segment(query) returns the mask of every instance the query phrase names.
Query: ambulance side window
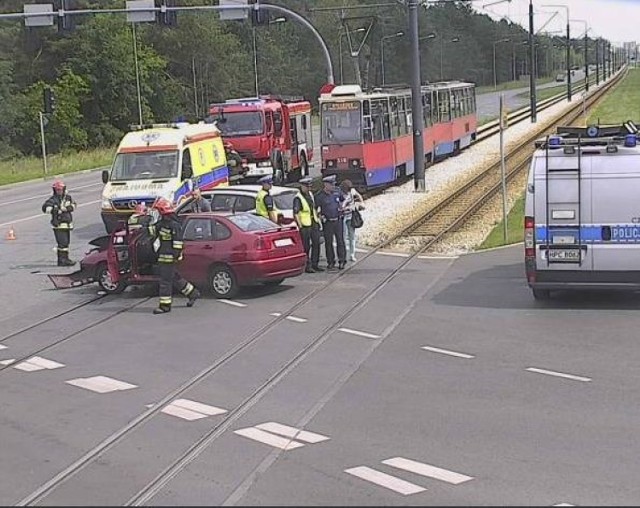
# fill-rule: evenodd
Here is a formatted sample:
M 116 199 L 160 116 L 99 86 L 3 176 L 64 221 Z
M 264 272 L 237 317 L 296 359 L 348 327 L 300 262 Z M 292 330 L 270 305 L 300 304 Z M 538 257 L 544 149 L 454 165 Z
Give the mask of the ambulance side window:
M 191 178 L 193 175 L 193 171 L 190 152 L 188 148 L 183 151 L 182 167 L 182 171 L 181 175 L 183 180 Z

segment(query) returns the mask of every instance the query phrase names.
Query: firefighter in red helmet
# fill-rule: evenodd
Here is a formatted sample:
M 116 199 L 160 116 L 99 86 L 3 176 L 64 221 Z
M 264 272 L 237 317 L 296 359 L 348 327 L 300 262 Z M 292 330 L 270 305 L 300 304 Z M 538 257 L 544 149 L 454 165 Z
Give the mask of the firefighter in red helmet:
M 43 213 L 51 214 L 51 223 L 56 241 L 57 245 L 57 266 L 72 266 L 76 263 L 70 260 L 69 255 L 70 236 L 73 229 L 73 220 L 72 213 L 76 208 L 76 204 L 71 195 L 66 192 L 66 186 L 62 180 L 57 180 L 52 183 L 53 195 L 47 199 L 42 206 Z
M 153 310 L 154 314 L 170 313 L 172 304 L 172 293 L 174 288 L 188 298 L 187 306 L 192 307 L 197 299 L 201 296 L 199 291 L 189 282 L 182 278 L 175 268 L 175 264 L 182 259 L 183 242 L 182 227 L 172 204 L 164 198 L 159 198 L 152 207 L 160 213 L 160 219 L 154 224 L 149 226 L 149 232 L 154 239 L 157 246 L 158 264 L 160 278 L 159 297 L 159 307 Z

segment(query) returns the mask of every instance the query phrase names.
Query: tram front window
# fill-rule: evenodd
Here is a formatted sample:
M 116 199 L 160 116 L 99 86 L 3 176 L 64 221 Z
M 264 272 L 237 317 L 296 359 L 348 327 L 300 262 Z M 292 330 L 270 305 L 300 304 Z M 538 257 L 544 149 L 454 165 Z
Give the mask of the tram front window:
M 360 143 L 362 139 L 362 115 L 360 102 L 356 101 L 349 101 L 347 102 L 334 102 L 322 104 L 321 113 L 322 135 L 322 144 L 326 145 L 352 143 Z

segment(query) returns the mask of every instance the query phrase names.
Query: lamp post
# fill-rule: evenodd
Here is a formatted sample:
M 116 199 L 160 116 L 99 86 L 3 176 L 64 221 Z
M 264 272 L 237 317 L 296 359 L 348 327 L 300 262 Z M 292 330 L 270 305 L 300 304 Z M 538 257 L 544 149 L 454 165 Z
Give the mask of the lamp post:
M 382 86 L 384 86 L 386 81 L 385 78 L 385 70 L 384 47 L 384 42 L 387 40 L 402 37 L 405 35 L 404 31 L 399 31 L 394 34 L 388 35 L 382 37 L 380 42 L 381 48 L 381 60 L 382 82 Z
M 529 0 L 529 47 L 530 69 L 530 105 L 531 123 L 537 123 L 537 108 L 536 85 L 536 78 L 535 73 L 536 65 L 535 44 L 534 21 L 533 1 Z
M 510 40 L 509 38 L 505 38 L 493 42 L 493 69 L 494 85 L 494 89 L 497 90 L 497 80 L 496 61 L 496 48 L 497 44 L 504 42 L 508 42 Z
M 571 58 L 570 35 L 570 12 L 569 7 L 565 5 L 550 4 L 548 5 L 543 5 L 543 7 L 552 7 L 565 9 L 567 22 L 566 27 L 566 35 L 567 39 L 566 52 L 567 78 L 567 100 L 570 102 L 572 99 L 571 70 Z
M 339 36 L 339 51 L 340 57 L 339 55 L 340 77 L 340 85 L 344 84 L 343 77 L 343 57 L 342 40 L 346 33 L 341 28 Z M 366 30 L 366 28 L 362 27 L 351 31 L 354 33 L 358 33 L 362 32 Z
M 256 97 L 259 97 L 259 80 L 258 67 L 257 44 L 256 27 L 252 25 L 252 37 L 253 49 L 254 69 L 255 91 Z M 267 25 L 277 24 L 281 23 L 286 22 L 286 17 L 279 17 L 269 21 Z
M 440 43 L 440 80 L 443 81 L 443 60 L 444 46 L 445 42 L 444 38 L 441 38 Z M 446 42 L 452 43 L 456 43 L 460 41 L 459 37 L 455 37 L 451 39 Z
M 585 28 L 584 37 L 584 49 L 585 71 L 585 91 L 588 92 L 589 88 L 588 57 L 588 34 L 589 28 L 587 22 L 584 20 L 573 19 L 570 21 L 574 22 L 583 23 Z

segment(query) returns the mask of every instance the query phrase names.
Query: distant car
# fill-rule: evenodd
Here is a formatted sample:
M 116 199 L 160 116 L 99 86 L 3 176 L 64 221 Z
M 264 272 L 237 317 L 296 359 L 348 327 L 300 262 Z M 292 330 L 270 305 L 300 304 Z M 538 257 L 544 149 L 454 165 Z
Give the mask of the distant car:
M 203 198 L 210 199 L 213 212 L 255 212 L 256 208 L 256 197 L 261 188 L 261 185 L 240 184 L 232 186 L 216 188 L 202 192 Z M 276 207 L 282 215 L 284 220 L 283 223 L 292 223 L 294 220 L 293 207 L 293 201 L 298 192 L 297 188 L 273 186 L 270 191 Z M 183 204 L 178 207 L 178 214 L 187 213 L 191 210 L 191 205 L 192 200 L 188 199 Z
M 256 284 L 279 285 L 287 278 L 302 274 L 306 265 L 306 256 L 297 226 L 279 226 L 267 219 L 248 213 L 233 214 L 223 213 L 204 213 L 183 215 L 184 257 L 178 266 L 180 273 L 188 280 L 202 288 L 208 288 L 216 298 L 232 298 L 241 287 Z M 137 259 L 137 250 L 131 247 L 141 233 L 134 231 L 118 231 L 109 236 L 102 237 L 91 242 L 95 247 L 81 260 L 79 272 L 65 276 L 56 276 L 58 280 L 62 278 L 97 282 L 107 294 L 119 294 L 129 285 L 158 282 L 158 277 L 149 264 Z M 123 249 L 127 253 L 114 255 L 111 259 L 125 260 L 126 267 L 119 267 L 119 279 L 112 277 L 109 270 L 109 249 Z M 66 286 L 61 285 L 56 287 L 74 287 L 70 284 Z
M 564 82 L 565 80 L 565 75 L 564 73 L 560 73 L 559 75 L 558 73 L 555 79 L 556 82 Z

